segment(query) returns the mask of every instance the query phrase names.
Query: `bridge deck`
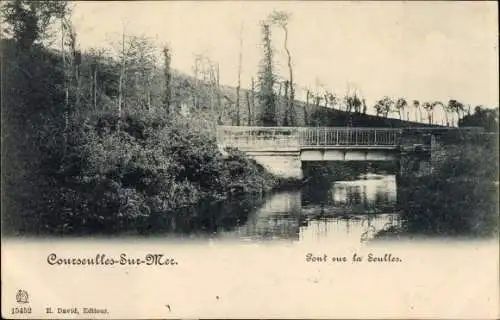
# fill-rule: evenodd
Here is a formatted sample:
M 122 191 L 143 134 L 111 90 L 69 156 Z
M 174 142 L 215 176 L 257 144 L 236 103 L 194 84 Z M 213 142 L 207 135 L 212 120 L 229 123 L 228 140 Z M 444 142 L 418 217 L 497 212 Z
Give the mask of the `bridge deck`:
M 318 148 L 339 148 L 354 149 L 358 148 L 389 149 L 393 149 L 401 144 L 401 129 L 381 128 L 320 127 L 224 127 L 222 126 L 217 128 L 217 137 L 218 143 L 222 145 L 235 147 L 246 150 L 261 150 L 287 148 L 303 149 Z

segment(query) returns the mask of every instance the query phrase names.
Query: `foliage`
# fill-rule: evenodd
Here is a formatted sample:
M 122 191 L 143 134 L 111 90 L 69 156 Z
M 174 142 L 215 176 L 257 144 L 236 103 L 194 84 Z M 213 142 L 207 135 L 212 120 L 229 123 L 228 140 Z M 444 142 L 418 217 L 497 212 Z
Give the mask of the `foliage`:
M 498 108 L 494 109 L 487 109 L 481 106 L 476 106 L 474 114 L 470 115 L 466 115 L 464 118 L 460 119 L 459 124 L 460 127 L 482 127 L 487 132 L 498 132 L 499 124 L 498 120 L 499 114 Z
M 402 114 L 404 114 L 404 111 L 408 104 L 405 98 L 398 98 L 395 104 L 395 108 L 398 113 L 399 119 L 402 119 Z
M 292 126 L 296 125 L 296 119 L 294 106 L 295 98 L 295 93 L 293 75 L 292 60 L 291 53 L 288 47 L 288 23 L 292 16 L 288 13 L 283 11 L 273 11 L 270 15 L 268 19 L 271 24 L 275 24 L 281 27 L 284 33 L 284 41 L 283 46 L 288 58 L 287 61 L 289 72 L 289 80 L 285 82 L 285 96 L 287 102 L 286 111 L 285 123 Z
M 389 113 L 393 110 L 394 102 L 390 97 L 386 96 L 379 100 L 378 100 L 374 107 L 376 111 L 377 116 L 381 115 L 386 118 L 388 117 Z
M 361 108 L 363 104 L 363 100 L 359 97 L 358 96 L 356 92 L 352 95 L 347 94 L 344 98 L 344 100 L 346 107 L 347 112 L 352 112 L 354 109 L 354 112 L 359 113 L 361 112 Z
M 217 201 L 231 194 L 250 192 L 261 193 L 275 186 L 279 181 L 254 162 L 234 151 L 229 151 L 229 158 L 225 159 L 219 151 L 209 127 L 200 126 L 206 121 L 195 115 L 189 118 L 170 113 L 163 107 L 161 91 L 148 102 L 147 98 L 154 88 L 154 83 L 148 81 L 153 71 L 144 60 L 139 48 L 129 57 L 125 85 L 125 107 L 120 117 L 115 111 L 120 64 L 98 51 L 82 57 L 78 79 L 69 85 L 71 114 L 64 114 L 66 103 L 65 67 L 60 54 L 40 47 L 18 52 L 13 41 L 2 41 L 2 58 L 6 60 L 5 79 L 2 83 L 2 91 L 6 93 L 2 113 L 2 154 L 8 155 L 2 163 L 5 172 L 2 197 L 4 230 L 28 233 L 64 233 L 111 232 L 140 229 L 159 216 L 169 216 L 183 207 L 187 207 L 202 201 Z M 177 76 L 174 88 L 183 88 Z M 186 214 L 197 214 L 186 210 Z
M 431 233 L 445 235 L 468 235 L 483 236 L 495 234 L 499 231 L 498 196 L 498 155 L 494 143 L 466 143 L 459 146 L 450 146 L 446 148 L 448 156 L 432 175 L 416 178 L 411 178 L 403 183 L 400 201 L 403 213 L 404 229 L 407 233 Z
M 258 99 L 261 110 L 261 117 L 260 121 L 263 126 L 276 126 L 277 122 L 276 115 L 276 105 L 274 89 L 273 88 L 276 81 L 273 69 L 273 53 L 271 45 L 271 33 L 269 24 L 265 22 L 262 23 L 263 45 L 264 54 L 260 64 L 260 68 L 258 76 Z
M 29 50 L 34 44 L 42 41 L 49 37 L 49 27 L 54 23 L 56 19 L 63 19 L 69 14 L 70 9 L 67 1 L 38 1 L 15 0 L 11 1 L 7 1 L 1 5 L 1 13 L 6 27 L 3 31 L 14 39 L 22 50 Z

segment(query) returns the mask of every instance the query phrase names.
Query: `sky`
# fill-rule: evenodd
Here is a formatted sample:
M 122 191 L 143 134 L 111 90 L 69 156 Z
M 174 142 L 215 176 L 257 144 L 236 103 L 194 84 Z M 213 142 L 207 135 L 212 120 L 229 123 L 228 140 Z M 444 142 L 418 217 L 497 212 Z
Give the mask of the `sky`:
M 220 63 L 220 81 L 224 84 L 236 86 L 241 32 L 243 44 L 242 86 L 248 88 L 252 77 L 256 76 L 262 55 L 260 23 L 275 9 L 289 12 L 289 48 L 293 58 L 294 79 L 301 87 L 313 90 L 328 90 L 340 95 L 355 90 L 366 98 L 369 105 L 385 95 L 396 98 L 404 97 L 410 100 L 430 101 L 439 100 L 445 102 L 452 98 L 473 105 L 498 106 L 499 92 L 498 29 L 497 2 L 341 2 L 289 1 L 285 2 L 263 1 L 191 1 L 89 2 L 74 2 L 73 19 L 82 49 L 104 46 L 113 39 L 118 39 L 124 29 L 127 34 L 152 36 L 158 44 L 168 43 L 172 50 L 172 67 L 192 75 L 195 54 L 201 53 Z M 283 31 L 274 26 L 272 36 L 278 74 L 287 78 L 286 56 L 283 50 Z M 302 89 L 297 96 L 302 99 Z

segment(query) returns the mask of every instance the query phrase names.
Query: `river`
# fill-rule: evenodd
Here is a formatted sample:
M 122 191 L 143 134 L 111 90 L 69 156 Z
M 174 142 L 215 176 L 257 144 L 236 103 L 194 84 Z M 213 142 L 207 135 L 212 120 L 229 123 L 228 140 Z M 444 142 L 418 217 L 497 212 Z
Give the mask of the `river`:
M 279 191 L 262 197 L 248 196 L 217 204 L 192 209 L 190 216 L 196 216 L 196 219 L 184 220 L 181 215 L 172 222 L 169 232 L 180 238 L 212 239 L 242 241 L 260 241 L 285 240 L 306 243 L 328 242 L 332 241 L 345 243 L 350 242 L 360 243 L 372 239 L 379 231 L 399 225 L 400 221 L 396 208 L 397 195 L 396 178 L 394 174 L 360 173 L 348 180 L 336 180 L 332 177 L 321 181 L 307 183 L 301 188 Z
M 253 210 L 244 224 L 236 226 L 235 230 L 219 232 L 216 237 L 227 239 L 271 240 L 283 239 L 304 242 L 362 242 L 373 238 L 378 231 L 392 226 L 396 226 L 399 222 L 398 215 L 395 211 L 397 196 L 395 175 L 370 175 L 361 175 L 354 180 L 346 181 L 331 181 L 327 187 L 312 185 L 307 185 L 299 190 L 291 190 L 278 192 L 266 197 L 264 203 Z

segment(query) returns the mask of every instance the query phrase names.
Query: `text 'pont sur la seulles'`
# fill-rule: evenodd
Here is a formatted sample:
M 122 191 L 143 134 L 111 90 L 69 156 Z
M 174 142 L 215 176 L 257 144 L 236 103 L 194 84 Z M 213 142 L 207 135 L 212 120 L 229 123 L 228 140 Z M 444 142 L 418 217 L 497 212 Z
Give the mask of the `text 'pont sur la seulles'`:
M 369 253 L 365 255 L 361 255 L 357 253 L 353 253 L 352 256 L 340 255 L 342 256 L 334 256 L 322 253 L 323 254 L 319 254 L 307 253 L 305 256 L 305 261 L 309 263 L 399 263 L 403 261 L 401 258 L 391 253 L 377 254 L 373 253 Z

